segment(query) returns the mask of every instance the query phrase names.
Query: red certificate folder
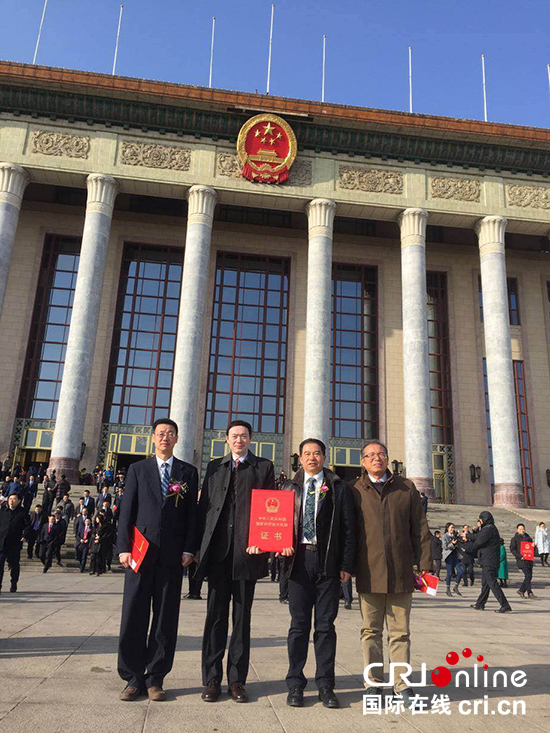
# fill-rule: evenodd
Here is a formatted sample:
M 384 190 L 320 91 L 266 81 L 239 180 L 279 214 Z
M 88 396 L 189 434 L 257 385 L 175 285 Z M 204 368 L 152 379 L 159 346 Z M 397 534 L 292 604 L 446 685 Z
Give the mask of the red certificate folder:
M 534 543 L 526 541 L 522 541 L 520 544 L 520 554 L 523 559 L 529 561 L 534 561 Z
M 133 571 L 137 573 L 141 565 L 149 547 L 149 543 L 139 530 L 134 525 L 131 536 L 131 553 L 130 566 Z
M 294 491 L 264 490 L 256 489 L 252 491 L 248 547 L 257 547 L 264 552 L 279 552 L 288 547 L 293 547 L 294 503 Z

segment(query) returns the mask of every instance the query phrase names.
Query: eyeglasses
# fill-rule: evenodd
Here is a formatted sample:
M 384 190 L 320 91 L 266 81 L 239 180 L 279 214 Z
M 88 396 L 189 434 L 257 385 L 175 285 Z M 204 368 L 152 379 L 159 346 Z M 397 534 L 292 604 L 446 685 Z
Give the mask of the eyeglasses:
M 155 433 L 156 437 L 162 439 L 166 437 L 167 438 L 172 438 L 176 437 L 176 436 L 175 432 L 171 431 L 166 431 L 168 432 L 159 432 Z
M 367 454 L 363 455 L 363 459 L 367 459 L 371 460 L 376 457 L 381 458 L 386 458 L 387 456 L 386 452 L 382 452 L 374 453 L 376 452 L 372 452 Z

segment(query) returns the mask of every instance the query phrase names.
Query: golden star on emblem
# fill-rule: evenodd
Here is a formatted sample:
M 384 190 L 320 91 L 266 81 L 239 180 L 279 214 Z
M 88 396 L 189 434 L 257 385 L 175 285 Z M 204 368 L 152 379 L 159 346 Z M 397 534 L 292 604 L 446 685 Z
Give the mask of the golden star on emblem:
M 274 145 L 276 141 L 275 138 L 270 138 L 269 143 L 271 144 L 269 145 Z
M 268 122 L 267 125 L 264 126 L 264 131 L 266 135 L 273 134 L 275 134 L 272 132 L 276 129 L 271 125 L 272 124 Z
M 256 129 L 255 133 L 255 137 L 259 137 L 261 134 L 261 133 L 260 129 Z
M 281 139 L 282 137 L 281 132 L 278 132 L 276 136 L 277 139 Z
M 261 138 L 261 142 L 264 143 L 266 142 L 266 137 L 262 137 L 264 138 Z

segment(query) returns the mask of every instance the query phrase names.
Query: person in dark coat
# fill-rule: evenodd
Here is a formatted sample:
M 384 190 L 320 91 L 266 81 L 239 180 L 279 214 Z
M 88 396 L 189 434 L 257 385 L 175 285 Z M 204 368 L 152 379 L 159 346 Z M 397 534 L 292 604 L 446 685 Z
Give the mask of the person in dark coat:
M 432 554 L 434 565 L 434 576 L 435 574 L 439 580 L 440 577 L 441 568 L 442 560 L 442 545 L 441 532 L 437 529 L 432 536 Z
M 7 501 L 0 508 L 0 590 L 2 585 L 5 564 L 7 560 L 10 569 L 11 581 L 10 592 L 16 592 L 20 573 L 20 557 L 23 539 L 29 523 L 28 513 L 23 508 L 19 495 L 15 493 L 10 495 Z
M 468 587 L 468 580 L 470 581 L 470 585 L 473 586 L 475 578 L 474 565 L 474 560 L 471 554 L 466 550 L 474 540 L 474 535 L 471 533 L 469 525 L 464 525 L 462 531 L 459 536 L 458 547 L 463 570 L 463 578 L 464 586 Z
M 94 527 L 90 543 L 90 575 L 95 575 L 99 576 L 106 572 L 106 561 L 112 532 L 110 523 L 101 511 L 94 519 Z
M 27 555 L 28 559 L 32 559 L 34 550 L 34 555 L 37 559 L 39 556 L 40 544 L 39 539 L 41 528 L 47 520 L 47 515 L 44 513 L 41 505 L 37 504 L 34 509 L 34 512 L 31 514 L 29 524 L 26 531 L 25 538 L 27 542 Z
M 497 576 L 500 563 L 500 535 L 494 523 L 493 515 L 487 511 L 482 511 L 479 517 L 481 524 L 480 528 L 475 534 L 475 539 L 472 545 L 467 547 L 467 552 L 480 561 L 482 569 L 482 585 L 480 594 L 476 602 L 470 606 L 477 610 L 484 610 L 489 596 L 489 592 L 493 593 L 501 607 L 494 612 L 507 613 L 512 610 L 497 580 Z
M 61 479 L 55 486 L 54 490 L 55 492 L 55 497 L 58 502 L 62 500 L 64 495 L 69 495 L 70 493 L 71 485 L 66 478 L 65 474 L 62 474 Z
M 199 506 L 199 526 L 200 550 L 195 578 L 201 580 L 208 576 L 208 599 L 202 649 L 203 700 L 214 703 L 221 695 L 222 665 L 227 643 L 230 603 L 232 602 L 232 632 L 228 650 L 227 677 L 231 698 L 237 702 L 249 701 L 245 686 L 249 666 L 251 613 L 256 581 L 268 574 L 268 553 L 261 553 L 257 547 L 248 547 L 248 541 L 251 495 L 253 489 L 275 489 L 274 465 L 271 461 L 253 455 L 249 450 L 253 430 L 248 422 L 237 420 L 230 423 L 226 432 L 226 439 L 231 451 L 224 457 L 213 460 L 208 464 L 202 488 Z
M 41 551 L 40 558 L 44 566 L 43 572 L 46 573 L 50 568 L 52 564 L 54 556 L 57 558 L 57 564 L 62 566 L 61 557 L 61 548 L 65 542 L 67 527 L 60 513 L 55 512 L 48 518 L 48 524 L 43 525 L 40 535 Z
M 534 599 L 537 597 L 532 591 L 531 583 L 532 583 L 533 568 L 534 562 L 523 558 L 521 554 L 521 542 L 532 542 L 531 537 L 527 534 L 524 524 L 519 523 L 516 529 L 516 533 L 510 543 L 510 551 L 515 558 L 517 566 L 523 573 L 524 579 L 520 587 L 517 592 L 520 597 L 525 598 L 525 594 L 530 598 Z
M 85 572 L 87 558 L 89 553 L 93 535 L 92 521 L 89 517 L 85 517 L 83 522 L 78 527 L 75 534 L 76 542 L 75 548 L 76 550 L 76 556 L 79 563 L 81 573 Z
M 339 708 L 339 702 L 334 692 L 335 682 L 336 633 L 334 624 L 339 608 L 340 583 L 349 583 L 355 562 L 357 519 L 351 487 L 331 471 L 325 468 L 326 446 L 320 439 L 308 438 L 300 444 L 299 457 L 302 467 L 290 481 L 285 482 L 281 490 L 294 491 L 295 502 L 293 547 L 285 548 L 281 554 L 285 558 L 282 570 L 289 578 L 288 592 L 291 621 L 288 637 L 289 668 L 286 679 L 288 689 L 287 704 L 294 707 L 302 707 L 307 680 L 303 672 L 307 659 L 312 617 L 314 612 L 314 644 L 316 663 L 315 683 L 324 706 L 330 708 Z
M 196 532 L 196 519 L 198 484 L 198 473 L 195 467 L 176 458 L 172 453 L 178 440 L 178 426 L 174 421 L 165 418 L 154 421 L 152 437 L 157 452 L 154 457 L 133 463 L 129 468 L 118 526 L 118 550 L 120 563 L 125 569 L 124 591 L 118 653 L 118 673 L 128 684 L 120 694 L 120 700 L 133 701 L 146 689 L 150 701 L 161 701 L 167 699 L 162 686 L 165 676 L 171 671 L 176 647 L 183 571 L 192 561 L 197 549 Z M 133 527 L 143 534 L 149 545 L 145 558 L 138 572 L 130 569 Z
M 85 489 L 83 493 L 83 497 L 84 501 L 83 505 L 88 509 L 88 515 L 92 518 L 95 512 L 95 498 L 91 497 L 89 489 Z

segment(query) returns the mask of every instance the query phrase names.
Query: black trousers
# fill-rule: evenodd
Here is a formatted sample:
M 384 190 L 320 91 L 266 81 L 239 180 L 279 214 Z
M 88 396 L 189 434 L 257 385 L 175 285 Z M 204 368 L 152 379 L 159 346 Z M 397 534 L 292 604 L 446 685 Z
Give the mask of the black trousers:
M 314 611 L 314 633 L 313 637 L 316 661 L 316 672 L 315 681 L 318 688 L 335 686 L 335 662 L 337 637 L 334 622 L 338 613 L 340 585 L 340 578 L 326 578 L 321 575 L 319 564 L 318 553 L 304 549 L 304 545 L 299 543 L 293 568 L 289 580 L 289 607 L 291 615 L 291 624 L 288 637 L 289 668 L 286 679 L 289 690 L 295 687 L 305 688 L 308 683 L 303 671 L 307 658 L 313 611 Z
M 472 586 L 475 578 L 474 573 L 474 566 L 473 559 L 465 563 L 463 558 L 462 562 L 463 570 L 463 577 L 464 585 L 467 586 L 468 584 L 469 579 Z
M 436 559 L 438 560 L 434 560 L 434 574 L 439 580 L 440 576 L 442 560 L 440 559 Z
M 205 623 L 202 647 L 202 674 L 204 686 L 212 679 L 223 680 L 223 659 L 227 643 L 229 619 L 229 607 L 232 600 L 232 631 L 229 645 L 227 663 L 227 680 L 229 685 L 235 682 L 246 683 L 249 668 L 251 612 L 256 584 L 256 580 L 233 580 L 232 566 L 234 562 L 231 551 L 223 562 L 209 565 L 207 573 L 208 579 L 207 613 Z
M 488 567 L 482 567 L 482 575 L 481 580 L 482 582 L 481 591 L 475 605 L 479 607 L 484 608 L 488 599 L 490 590 L 492 592 L 501 607 L 509 607 L 509 604 L 497 580 L 498 568 Z
M 203 581 L 195 579 L 194 576 L 197 568 L 197 564 L 193 561 L 187 568 L 189 595 L 196 597 L 200 597 L 202 588 Z
M 341 582 L 341 587 L 344 599 L 346 603 L 352 603 L 353 599 L 352 583 L 351 578 L 345 583 Z
M 59 551 L 59 547 L 57 547 L 52 543 L 42 543 L 40 554 L 40 558 L 46 569 L 51 568 L 52 563 L 54 554 Z
M 86 563 L 89 551 L 89 545 L 80 543 L 75 547 L 76 554 L 76 558 L 79 562 L 81 572 L 85 570 Z
M 17 584 L 20 574 L 20 561 L 21 547 L 17 547 L 17 548 L 4 551 L 0 551 L 0 588 L 2 585 L 5 562 L 8 562 L 10 569 L 11 584 Z
M 282 567 L 281 568 L 279 578 L 279 600 L 284 600 L 288 599 L 289 591 L 289 577 Z
M 531 582 L 532 584 L 533 567 L 533 563 L 529 562 L 524 564 L 520 569 L 521 569 L 524 575 L 524 579 L 519 589 L 520 592 L 528 593 L 532 593 Z
M 40 543 L 38 541 L 39 530 L 29 529 L 26 537 L 27 541 L 27 555 L 28 559 L 32 559 L 34 550 L 34 556 L 38 558 L 39 556 Z
M 183 570 L 181 565 L 170 566 L 158 561 L 143 568 L 137 573 L 130 569 L 125 570 L 125 576 L 121 623 L 118 652 L 118 670 L 120 677 L 131 686 L 140 688 L 158 685 L 162 686 L 164 678 L 172 669 L 177 639 Z M 149 627 L 152 608 L 152 621 Z

